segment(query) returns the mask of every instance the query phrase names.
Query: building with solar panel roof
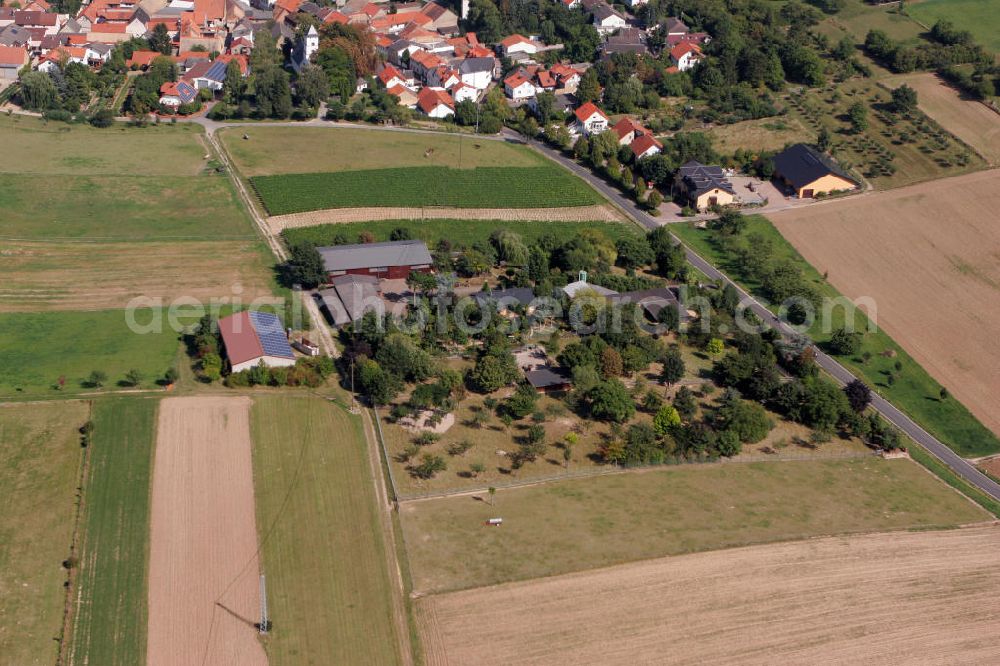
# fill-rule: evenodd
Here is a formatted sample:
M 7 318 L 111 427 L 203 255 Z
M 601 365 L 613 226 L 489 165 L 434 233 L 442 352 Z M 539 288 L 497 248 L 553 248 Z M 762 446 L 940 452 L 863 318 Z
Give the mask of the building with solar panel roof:
M 224 346 L 225 353 L 233 372 L 239 372 L 257 366 L 261 361 L 269 367 L 293 366 L 296 360 L 280 318 L 271 313 L 256 311 L 245 311 L 220 319 L 218 323 Z

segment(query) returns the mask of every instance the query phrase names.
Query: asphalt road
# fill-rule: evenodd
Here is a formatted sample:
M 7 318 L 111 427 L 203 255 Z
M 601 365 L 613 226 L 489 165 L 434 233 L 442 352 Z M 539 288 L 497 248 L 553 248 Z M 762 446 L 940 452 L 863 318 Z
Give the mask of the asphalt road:
M 871 404 L 885 419 L 899 429 L 965 480 L 995 499 L 1000 500 L 1000 484 L 992 480 L 921 427 L 905 414 L 874 391 Z M 659 228 L 663 224 L 648 214 L 614 188 L 582 166 L 546 145 L 533 140 L 527 140 L 508 130 L 506 136 L 530 145 L 579 176 L 617 205 L 628 215 L 641 225 L 649 229 Z M 745 306 L 767 323 L 787 337 L 797 336 L 794 331 L 743 289 L 689 247 L 684 245 L 688 261 L 709 278 L 733 285 L 738 291 Z M 843 386 L 856 377 L 844 366 L 814 346 L 817 364 Z M 671 234 L 677 242 L 681 243 L 680 239 Z

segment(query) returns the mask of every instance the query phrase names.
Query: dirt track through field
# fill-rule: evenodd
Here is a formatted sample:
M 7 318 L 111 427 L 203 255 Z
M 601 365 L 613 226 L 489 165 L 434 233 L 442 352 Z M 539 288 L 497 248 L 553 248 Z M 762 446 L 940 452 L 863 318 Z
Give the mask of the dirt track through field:
M 1000 411 L 996 410 L 1000 384 L 1000 346 L 996 341 L 1000 321 L 1000 229 L 995 212 L 1000 209 L 1000 170 L 993 170 L 768 215 L 778 229 L 819 272 L 829 271 L 829 281 L 843 294 L 853 299 L 867 295 L 877 302 L 877 323 L 992 431 L 1000 435 Z
M 277 233 L 285 229 L 330 224 L 358 222 L 377 220 L 445 219 L 572 222 L 577 221 L 622 221 L 622 216 L 612 205 L 603 204 L 589 206 L 525 209 L 512 208 L 504 209 L 475 209 L 435 207 L 431 208 L 379 207 L 330 209 L 270 217 L 266 219 L 272 232 Z
M 1000 546 L 1000 527 L 991 526 L 941 532 L 880 534 L 842 538 L 836 537 L 680 556 L 588 572 L 419 599 L 418 614 L 429 665 L 714 663 L 767 664 L 872 663 L 942 664 L 985 664 L 997 660 L 996 629 L 1000 622 L 1000 572 L 994 555 Z
M 267 659 L 253 624 L 259 617 L 259 576 L 249 421 L 250 398 L 167 398 L 160 405 L 152 495 L 147 666 L 196 666 L 200 664 L 246 666 L 267 665 Z

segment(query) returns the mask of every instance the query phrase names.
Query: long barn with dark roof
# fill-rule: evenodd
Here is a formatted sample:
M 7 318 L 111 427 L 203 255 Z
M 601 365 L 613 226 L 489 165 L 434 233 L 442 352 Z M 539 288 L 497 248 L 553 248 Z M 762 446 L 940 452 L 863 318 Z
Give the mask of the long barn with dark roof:
M 791 146 L 774 156 L 775 177 L 782 181 L 801 198 L 812 198 L 818 195 L 836 191 L 851 190 L 858 187 L 858 183 L 852 178 L 829 156 L 805 144 L 800 143 Z
M 330 280 L 337 276 L 350 274 L 371 276 L 387 279 L 405 279 L 411 271 L 431 272 L 432 259 L 428 249 L 423 242 L 415 240 L 404 240 L 352 245 L 342 245 L 316 248 L 323 259 L 325 269 Z

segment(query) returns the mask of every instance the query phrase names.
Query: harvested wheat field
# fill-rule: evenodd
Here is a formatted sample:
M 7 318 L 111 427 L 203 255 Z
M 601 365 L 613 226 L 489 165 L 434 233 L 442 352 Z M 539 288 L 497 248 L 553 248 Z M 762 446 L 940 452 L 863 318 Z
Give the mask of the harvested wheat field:
M 160 405 L 152 493 L 147 662 L 149 666 L 188 666 L 202 664 L 254 666 L 268 663 L 253 623 L 259 618 L 259 577 L 249 422 L 250 398 L 167 398 Z
M 175 299 L 193 298 L 205 303 L 214 298 L 233 298 L 237 296 L 245 302 L 258 298 L 272 296 L 271 274 L 263 245 L 258 240 L 219 241 L 124 243 L 48 242 L 0 242 L 0 312 L 25 312 L 47 310 L 93 310 L 123 308 L 135 297 L 158 298 L 167 306 Z
M 679 556 L 589 572 L 423 598 L 416 605 L 429 665 L 492 664 L 632 664 L 677 663 L 804 664 L 831 663 L 980 664 L 996 661 L 996 629 L 1000 620 L 1000 574 L 994 555 L 1000 544 L 1000 527 L 990 526 L 940 532 L 892 533 L 819 539 Z
M 768 215 L 785 238 L 820 272 L 829 271 L 829 282 L 843 294 L 853 299 L 863 296 L 873 297 L 877 304 L 877 323 L 992 431 L 1000 435 L 1000 412 L 996 408 L 996 397 L 1000 392 L 1000 347 L 995 343 L 1000 317 L 1000 230 L 995 211 L 1000 208 L 1000 170 L 992 170 Z
M 891 77 L 893 86 L 898 86 L 905 83 L 917 91 L 919 108 L 946 129 L 971 146 L 993 165 L 1000 163 L 1000 115 L 988 108 L 980 102 L 969 99 L 963 99 L 955 89 L 949 86 L 933 73 L 926 72 Z
M 268 225 L 276 234 L 286 229 L 337 223 L 365 222 L 373 220 L 410 220 L 448 218 L 476 220 L 525 221 L 545 221 L 562 222 L 595 221 L 620 222 L 624 219 L 615 207 L 609 204 L 584 206 L 547 208 L 464 209 L 441 207 L 381 207 L 329 209 L 268 217 Z

